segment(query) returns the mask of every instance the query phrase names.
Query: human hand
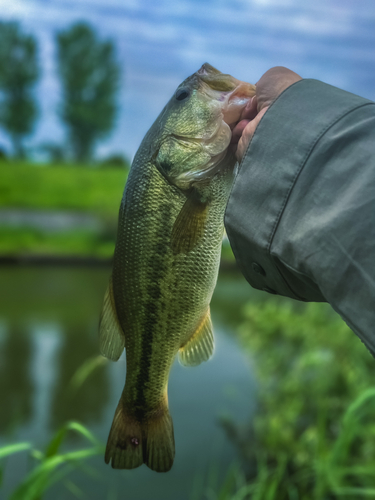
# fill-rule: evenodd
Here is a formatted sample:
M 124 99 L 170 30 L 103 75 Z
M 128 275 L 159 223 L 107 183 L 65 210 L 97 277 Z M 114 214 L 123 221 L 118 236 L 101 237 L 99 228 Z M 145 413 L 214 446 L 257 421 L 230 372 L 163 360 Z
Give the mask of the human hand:
M 294 83 L 302 79 L 298 74 L 284 67 L 273 67 L 264 74 L 256 84 L 256 94 L 244 109 L 241 115 L 240 120 L 232 132 L 232 146 L 236 153 L 236 158 L 240 163 L 258 124 L 272 102 L 287 88 Z

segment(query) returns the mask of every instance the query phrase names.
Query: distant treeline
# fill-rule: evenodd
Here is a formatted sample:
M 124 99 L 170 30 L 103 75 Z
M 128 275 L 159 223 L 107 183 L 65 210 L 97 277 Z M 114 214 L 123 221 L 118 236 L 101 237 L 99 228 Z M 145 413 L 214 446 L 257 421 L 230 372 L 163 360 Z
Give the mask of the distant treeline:
M 85 23 L 80 22 L 55 35 L 58 75 L 61 83 L 62 97 L 57 113 L 68 131 L 66 145 L 56 144 L 45 146 L 51 159 L 57 161 L 68 159 L 81 163 L 89 162 L 93 156 L 95 144 L 113 129 L 117 109 L 116 100 L 120 77 L 120 68 L 116 59 L 114 43 L 108 40 L 100 40 L 94 29 Z M 36 37 L 23 32 L 19 24 L 15 22 L 0 22 L 0 126 L 9 137 L 13 147 L 13 155 L 17 158 L 25 157 L 24 138 L 33 131 L 38 115 L 38 104 L 33 90 L 41 75 Z

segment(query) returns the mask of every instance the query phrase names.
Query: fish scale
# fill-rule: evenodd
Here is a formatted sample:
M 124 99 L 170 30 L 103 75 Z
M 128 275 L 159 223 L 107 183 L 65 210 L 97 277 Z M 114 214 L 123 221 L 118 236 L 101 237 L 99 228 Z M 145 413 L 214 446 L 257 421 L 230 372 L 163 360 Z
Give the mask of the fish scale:
M 126 381 L 114 418 L 108 440 L 105 458 L 115 468 L 133 468 L 145 463 L 153 470 L 164 472 L 172 467 L 175 451 L 173 425 L 168 406 L 167 388 L 170 369 L 177 354 L 183 364 L 193 366 L 208 359 L 213 351 L 213 337 L 209 306 L 216 282 L 220 259 L 224 212 L 233 179 L 234 155 L 227 150 L 231 133 L 229 127 L 223 118 L 225 101 L 220 85 L 224 85 L 227 98 L 230 93 L 235 94 L 240 84 L 247 89 L 247 100 L 254 89 L 228 75 L 224 75 L 206 64 L 196 73 L 183 82 L 143 140 L 132 164 L 120 208 L 118 230 L 112 275 L 105 299 L 100 325 L 101 353 L 116 361 L 126 347 Z M 239 107 L 241 111 L 247 101 L 243 98 Z M 214 75 L 221 75 L 218 83 Z

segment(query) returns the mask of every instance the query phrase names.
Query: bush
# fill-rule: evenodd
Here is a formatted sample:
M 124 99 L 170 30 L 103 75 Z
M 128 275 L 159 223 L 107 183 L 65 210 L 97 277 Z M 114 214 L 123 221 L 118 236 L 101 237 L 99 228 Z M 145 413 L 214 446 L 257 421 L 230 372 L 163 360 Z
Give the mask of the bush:
M 123 155 L 119 154 L 113 154 L 109 156 L 100 161 L 100 165 L 104 167 L 116 167 L 125 169 L 129 170 L 130 167 L 130 163 Z
M 375 389 L 373 385 L 375 366 L 374 359 L 355 335 L 327 304 L 299 304 L 271 298 L 268 302 L 247 305 L 245 312 L 245 318 L 238 335 L 254 361 L 259 381 L 259 408 L 247 431 L 234 428 L 230 422 L 224 422 L 229 435 L 236 444 L 241 455 L 252 494 L 241 498 L 318 500 L 339 498 L 354 499 L 365 497 L 375 498 L 375 424 L 373 416 L 375 409 Z

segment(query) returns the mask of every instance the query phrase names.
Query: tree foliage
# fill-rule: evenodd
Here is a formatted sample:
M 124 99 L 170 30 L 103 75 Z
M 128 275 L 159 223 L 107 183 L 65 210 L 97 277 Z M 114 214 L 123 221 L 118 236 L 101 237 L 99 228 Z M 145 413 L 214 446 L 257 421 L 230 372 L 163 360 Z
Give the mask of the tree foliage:
M 0 124 L 10 135 L 15 155 L 19 157 L 23 156 L 22 138 L 32 131 L 37 114 L 37 107 L 35 99 L 32 94 L 32 89 L 39 76 L 37 60 L 37 45 L 33 36 L 22 33 L 20 26 L 14 22 L 0 22 Z
M 58 62 L 63 91 L 63 100 L 61 115 L 68 129 L 69 140 L 74 158 L 78 162 L 86 161 L 91 158 L 96 141 L 109 133 L 114 125 L 116 106 L 116 96 L 119 79 L 119 68 L 115 59 L 115 51 L 112 42 L 99 40 L 95 32 L 89 25 L 82 23 L 77 23 L 67 30 L 58 34 L 57 38 L 58 48 Z

